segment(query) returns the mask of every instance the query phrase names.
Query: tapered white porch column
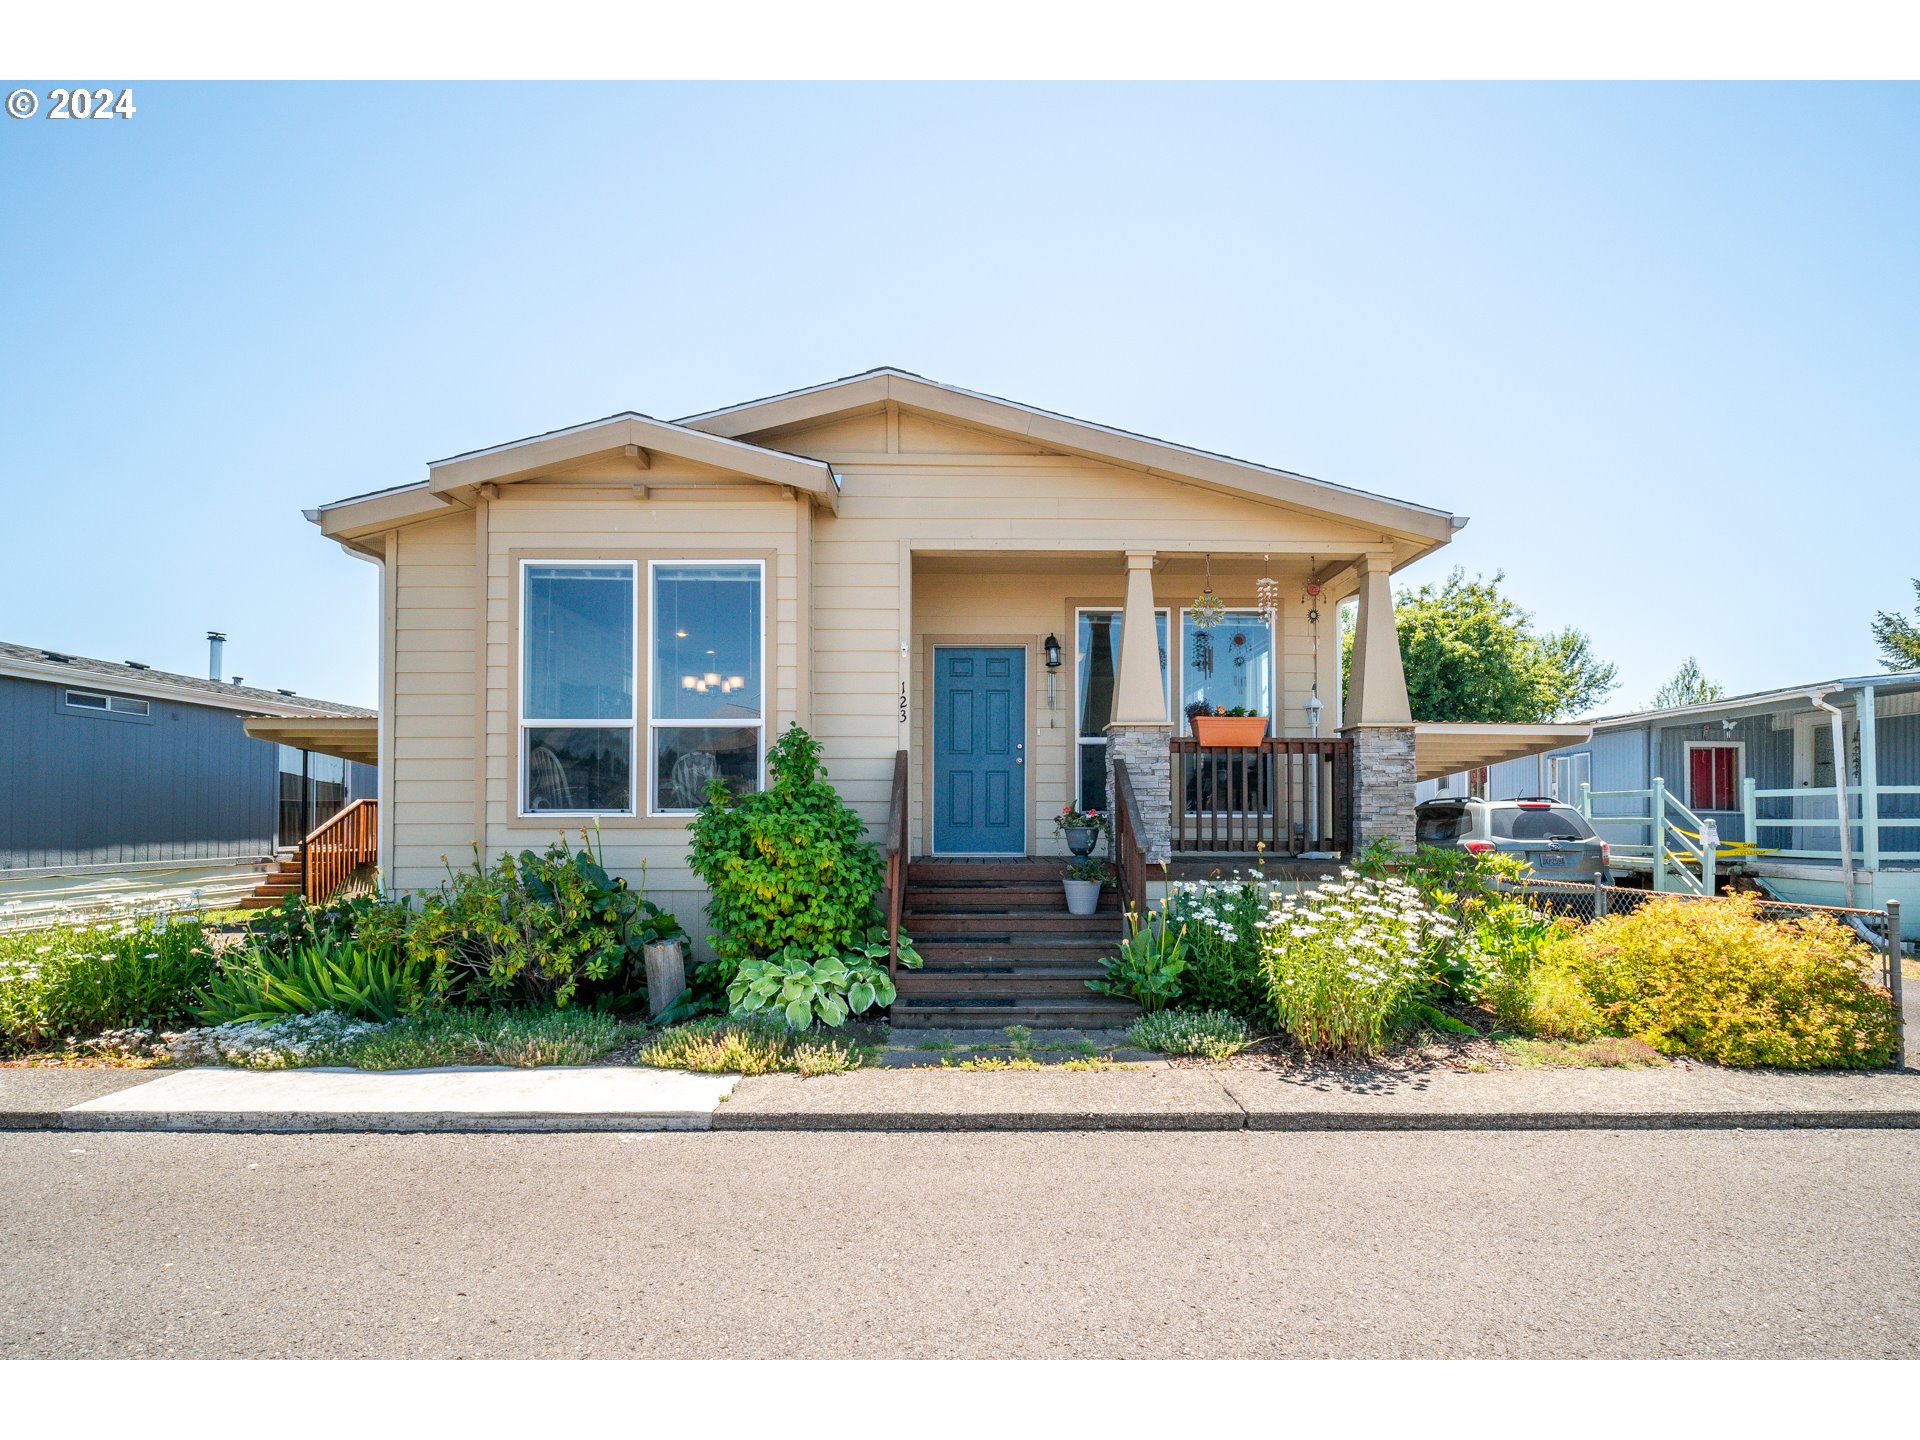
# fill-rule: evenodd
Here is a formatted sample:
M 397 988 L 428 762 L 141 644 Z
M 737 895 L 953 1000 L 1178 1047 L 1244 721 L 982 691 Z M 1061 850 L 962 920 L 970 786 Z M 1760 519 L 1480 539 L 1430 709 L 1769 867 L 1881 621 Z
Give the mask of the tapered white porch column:
M 1347 725 L 1406 725 L 1412 722 L 1391 594 L 1391 556 L 1383 554 L 1363 555 L 1358 567 L 1360 577 L 1355 636 L 1344 719 Z
M 1154 551 L 1126 551 L 1126 584 L 1112 721 L 1106 726 L 1109 805 L 1119 803 L 1112 770 L 1115 761 L 1125 761 L 1134 795 L 1140 806 L 1139 828 L 1148 863 L 1163 863 L 1170 858 L 1171 820 L 1171 725 L 1161 671 L 1152 579 Z
M 1168 724 L 1166 694 L 1161 675 L 1152 579 L 1155 554 L 1151 551 L 1129 551 L 1126 555 L 1127 575 L 1113 721 L 1125 724 Z
M 1356 848 L 1383 837 L 1404 850 L 1414 847 L 1415 737 L 1391 596 L 1391 554 L 1375 552 L 1362 556 L 1358 568 L 1360 580 L 1356 626 L 1342 733 L 1353 744 L 1353 843 Z

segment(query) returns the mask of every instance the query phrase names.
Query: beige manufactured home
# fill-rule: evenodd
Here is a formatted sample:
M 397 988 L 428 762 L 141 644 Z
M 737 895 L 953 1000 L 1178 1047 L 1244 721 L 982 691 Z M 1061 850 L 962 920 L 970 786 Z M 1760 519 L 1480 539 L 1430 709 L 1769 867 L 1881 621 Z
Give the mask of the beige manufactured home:
M 885 370 L 667 422 L 629 413 L 432 463 L 426 480 L 311 511 L 325 534 L 382 566 L 379 857 L 390 885 L 433 886 L 455 865 L 596 824 L 612 868 L 637 875 L 697 931 L 701 889 L 683 859 L 687 818 L 712 777 L 754 787 L 770 740 L 796 722 L 823 741 L 832 779 L 880 838 L 913 857 L 1016 861 L 1063 853 L 1052 821 L 1065 805 L 1134 807 L 1124 842 L 1147 863 L 1241 855 L 1326 856 L 1376 833 L 1407 834 L 1414 780 L 1565 740 L 1550 727 L 1417 727 L 1409 714 L 1388 589 L 1392 572 L 1444 545 L 1464 521 L 1448 513 Z M 1204 704 L 1266 717 L 1255 740 L 1224 749 L 1195 740 L 1187 711 Z M 1352 692 L 1340 701 L 1336 606 L 1358 606 Z

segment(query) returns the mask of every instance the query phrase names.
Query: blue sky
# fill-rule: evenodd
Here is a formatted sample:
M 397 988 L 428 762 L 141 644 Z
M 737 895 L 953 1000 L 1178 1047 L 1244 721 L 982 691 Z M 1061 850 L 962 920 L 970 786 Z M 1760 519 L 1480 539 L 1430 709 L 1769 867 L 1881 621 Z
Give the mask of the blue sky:
M 1736 691 L 1876 669 L 1866 624 L 1875 609 L 1909 606 L 1920 557 L 1916 460 L 1920 97 L 1897 86 L 139 86 L 131 122 L 0 121 L 0 285 L 8 342 L 0 356 L 0 638 L 198 672 L 208 627 L 227 631 L 229 667 L 253 682 L 369 704 L 375 699 L 377 572 L 318 538 L 302 507 L 422 477 L 429 459 L 629 408 L 668 417 L 883 365 L 1469 514 L 1461 539 L 1402 580 L 1497 569 L 1545 625 L 1580 624 L 1624 680 L 1608 709 L 1641 703 L 1687 653 Z

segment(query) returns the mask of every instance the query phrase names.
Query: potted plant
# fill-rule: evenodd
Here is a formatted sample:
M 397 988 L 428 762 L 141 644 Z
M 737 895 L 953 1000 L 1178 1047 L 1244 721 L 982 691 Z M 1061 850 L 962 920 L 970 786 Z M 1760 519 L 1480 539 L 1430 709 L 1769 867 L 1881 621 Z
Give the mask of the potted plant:
M 1265 737 L 1267 729 L 1267 717 L 1244 707 L 1202 707 L 1189 710 L 1191 728 L 1195 738 L 1202 746 L 1243 747 L 1258 746 Z
M 1075 861 L 1066 868 L 1063 883 L 1069 914 L 1076 916 L 1090 916 L 1096 913 L 1102 886 L 1112 879 L 1111 868 L 1101 861 L 1083 858 Z
M 1063 835 L 1070 852 L 1078 858 L 1091 854 L 1102 834 L 1110 834 L 1110 826 L 1106 817 L 1096 809 L 1081 810 L 1069 804 L 1056 816 L 1054 824 L 1056 833 Z

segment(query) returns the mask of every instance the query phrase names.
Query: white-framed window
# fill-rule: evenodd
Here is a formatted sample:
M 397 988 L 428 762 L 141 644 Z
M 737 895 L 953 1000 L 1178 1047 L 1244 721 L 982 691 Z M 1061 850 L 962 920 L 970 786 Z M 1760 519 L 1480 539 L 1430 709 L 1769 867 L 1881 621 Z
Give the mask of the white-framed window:
M 761 560 L 656 560 L 649 563 L 648 813 L 679 816 L 697 810 L 716 777 L 738 793 L 760 788 L 764 765 L 768 677 L 765 673 L 765 565 Z
M 1548 798 L 1570 805 L 1578 805 L 1582 786 L 1591 786 L 1591 752 L 1579 752 L 1571 755 L 1551 757 L 1548 764 Z
M 1697 813 L 1710 811 L 1731 812 L 1741 810 L 1740 781 L 1744 771 L 1744 741 L 1690 741 L 1685 743 L 1686 806 Z
M 1123 615 L 1118 607 L 1087 607 L 1075 611 L 1074 677 L 1075 751 L 1075 792 L 1077 808 L 1107 810 L 1106 777 L 1106 727 L 1112 717 L 1119 662 Z M 1162 685 L 1172 714 L 1172 693 L 1169 660 L 1170 609 L 1161 608 L 1155 614 Z
M 633 790 L 636 726 L 637 565 L 630 561 L 527 561 L 520 572 L 520 813 L 524 815 L 633 815 Z
M 1275 638 L 1268 614 L 1255 610 L 1228 611 L 1217 624 L 1203 629 L 1193 624 L 1190 610 L 1180 611 L 1179 704 L 1175 722 L 1180 734 L 1191 734 L 1188 710 L 1197 705 L 1231 710 L 1237 708 L 1269 717 L 1269 734 L 1277 733 L 1274 708 L 1276 691 Z
M 73 689 L 65 689 L 62 698 L 62 708 L 77 712 L 107 714 L 124 717 L 149 717 L 151 713 L 150 701 L 144 699 L 114 694 Z

